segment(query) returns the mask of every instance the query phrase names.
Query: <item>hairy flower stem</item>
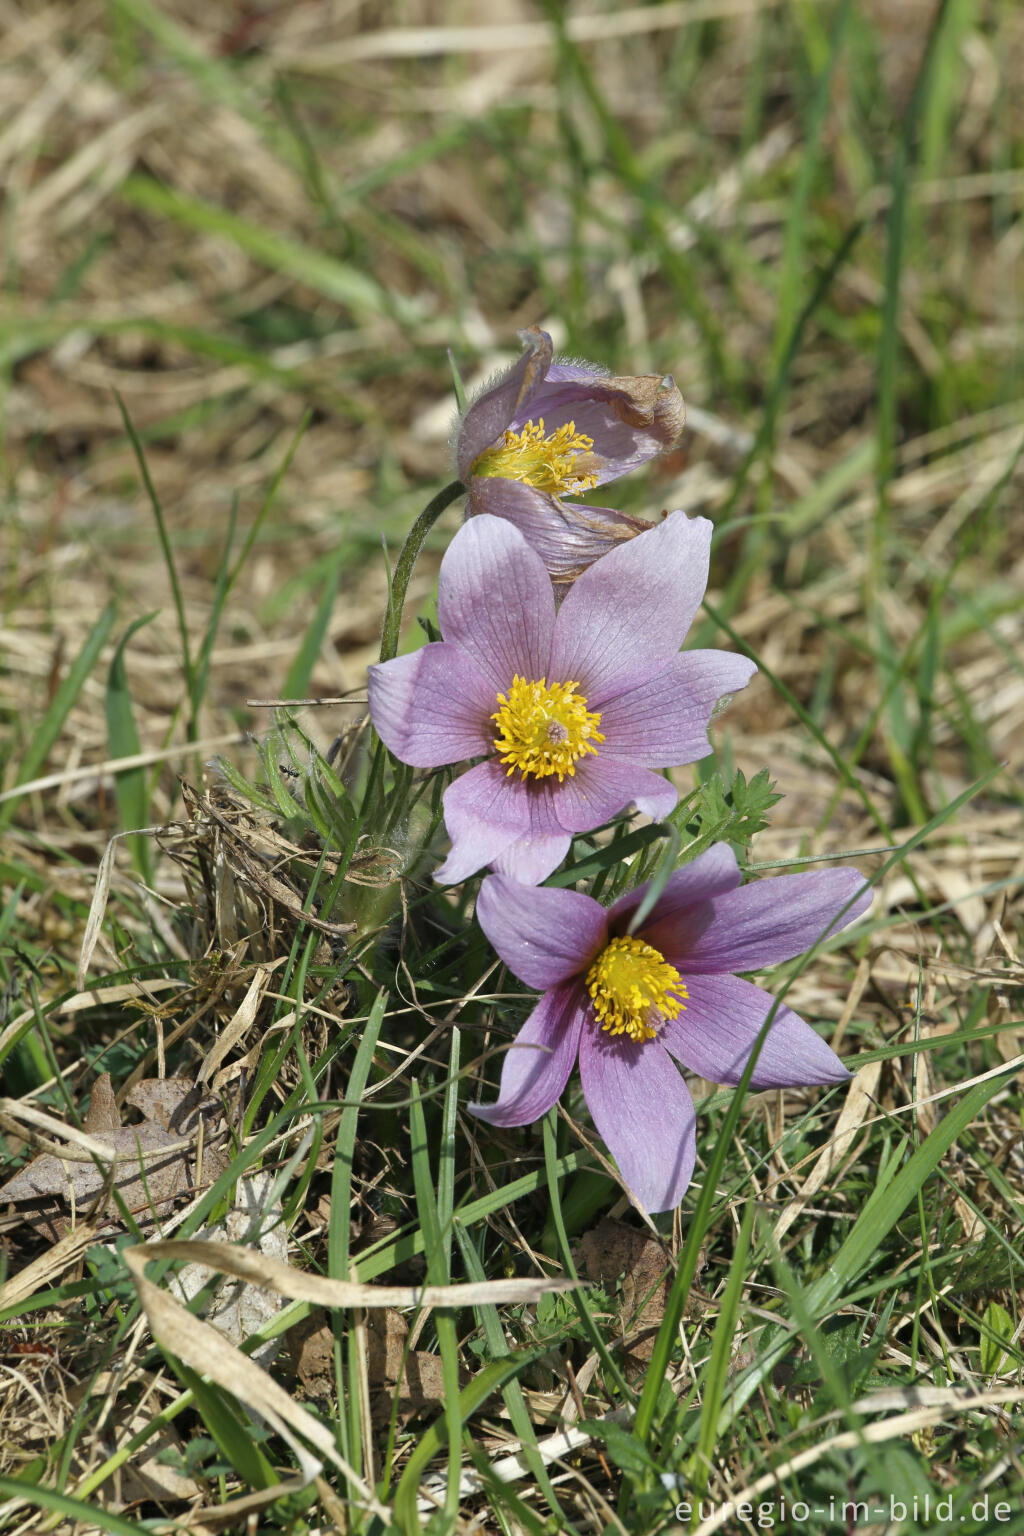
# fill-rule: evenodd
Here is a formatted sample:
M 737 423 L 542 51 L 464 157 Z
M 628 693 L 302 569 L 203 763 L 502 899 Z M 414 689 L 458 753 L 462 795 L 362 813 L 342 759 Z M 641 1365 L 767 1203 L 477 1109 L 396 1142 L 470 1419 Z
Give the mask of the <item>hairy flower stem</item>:
M 447 485 L 433 497 L 416 519 L 402 547 L 392 579 L 380 650 L 381 662 L 396 657 L 405 602 L 413 569 L 431 529 L 445 510 L 466 491 L 462 481 L 456 480 Z M 382 834 L 384 830 L 384 796 L 383 778 L 386 749 L 377 739 L 363 801 L 361 821 L 365 831 Z M 386 800 L 389 823 L 392 827 L 403 818 L 412 780 L 412 775 L 403 774 Z
M 404 605 L 412 572 L 427 536 L 434 524 L 449 505 L 465 493 L 465 487 L 461 481 L 456 480 L 445 486 L 428 504 L 417 518 L 404 543 L 395 568 L 381 642 L 380 659 L 383 662 L 396 657 Z

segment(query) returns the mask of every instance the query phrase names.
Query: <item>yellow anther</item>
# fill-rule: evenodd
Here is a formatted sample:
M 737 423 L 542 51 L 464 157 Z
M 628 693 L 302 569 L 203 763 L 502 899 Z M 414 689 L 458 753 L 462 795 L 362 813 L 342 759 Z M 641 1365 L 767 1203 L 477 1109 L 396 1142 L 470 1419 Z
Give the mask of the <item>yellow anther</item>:
M 636 1043 L 655 1039 L 666 1019 L 675 1019 L 684 1008 L 687 990 L 678 972 L 655 948 L 636 938 L 622 937 L 611 940 L 588 970 L 586 980 L 596 1018 L 602 1029 L 614 1036 L 625 1034 Z
M 519 433 L 507 429 L 499 442 L 482 453 L 472 466 L 472 475 L 518 480 L 555 495 L 573 495 L 597 485 L 597 476 L 575 473 L 576 458 L 593 450 L 593 439 L 576 431 L 574 422 L 565 423 L 549 436 L 545 435 L 544 419 L 528 421 Z
M 605 739 L 598 730 L 601 714 L 588 711 L 585 698 L 576 694 L 577 682 L 547 684 L 545 679 L 530 681 L 516 675 L 508 692 L 497 696 L 499 708 L 490 718 L 495 721 L 500 734 L 493 743 L 510 777 L 518 768 L 525 777 L 532 774 L 539 778 L 557 774 L 559 781 L 574 775 L 576 762 L 586 754 L 596 754 L 596 744 Z

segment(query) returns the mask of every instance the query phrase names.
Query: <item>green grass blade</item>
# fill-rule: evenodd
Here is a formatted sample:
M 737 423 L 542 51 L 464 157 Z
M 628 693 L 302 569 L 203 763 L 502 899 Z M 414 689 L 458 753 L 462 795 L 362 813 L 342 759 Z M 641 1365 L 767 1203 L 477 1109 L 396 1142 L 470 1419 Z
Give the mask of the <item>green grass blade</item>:
M 118 194 L 128 205 L 172 220 L 199 233 L 216 235 L 229 240 L 252 259 L 307 286 L 350 311 L 359 321 L 387 316 L 411 318 L 409 303 L 389 294 L 369 275 L 323 252 L 262 227 L 219 206 L 208 203 L 143 176 L 131 175 L 122 183 Z
M 806 1289 L 806 1302 L 811 1315 L 819 1321 L 834 1309 L 853 1280 L 863 1271 L 945 1154 L 993 1096 L 1002 1091 L 1018 1069 L 1014 1065 L 970 1089 L 910 1157 L 904 1167 L 870 1197 L 853 1228 L 824 1274 Z M 729 1422 L 771 1372 L 792 1341 L 788 1329 L 772 1335 L 763 1346 L 756 1365 L 738 1381 L 719 1418 L 719 1431 L 724 1433 Z
M 304 634 L 299 650 L 291 664 L 284 680 L 283 695 L 288 698 L 304 696 L 308 692 L 312 672 L 324 642 L 335 604 L 339 580 L 347 560 L 348 550 L 342 544 L 330 567 L 324 583 L 323 590 L 312 619 Z
M 252 1427 L 218 1389 L 205 1383 L 193 1370 L 171 1357 L 172 1366 L 182 1382 L 192 1393 L 196 1409 L 210 1435 L 225 1458 L 243 1480 L 253 1489 L 269 1488 L 280 1480 L 252 1436 Z
M 519 1381 L 514 1376 L 501 1389 L 512 1427 L 523 1444 L 523 1455 L 531 1474 L 554 1515 L 561 1519 L 565 1518 L 537 1445 L 536 1436 Z M 511 1355 L 501 1324 L 497 1308 L 492 1303 L 483 1303 L 474 1309 L 480 1321 L 489 1352 L 495 1358 L 504 1359 Z M 484 1267 L 465 1227 L 456 1219 L 454 1228 L 467 1278 L 474 1283 L 487 1279 Z M 569 1531 L 574 1528 L 566 1522 Z
M 212 653 L 219 627 L 230 583 L 229 564 L 237 520 L 237 497 L 232 497 L 224 545 L 219 562 L 206 627 L 193 670 L 190 687 L 190 706 L 191 718 L 197 722 L 205 697 Z
M 411 1454 L 395 1492 L 393 1507 L 398 1527 L 408 1536 L 418 1536 L 422 1529 L 417 1508 L 417 1494 L 421 1476 L 431 1459 L 449 1442 L 446 1431 L 448 1420 L 443 1418 L 435 1422 L 424 1434 Z M 454 1417 L 456 1422 L 463 1423 L 494 1393 L 545 1353 L 541 1348 L 518 1352 L 484 1367 L 458 1395 Z
M 457 1126 L 461 1030 L 456 1026 L 452 1026 L 450 1035 L 449 1068 L 443 1101 L 437 1186 L 437 1208 L 441 1237 L 449 1273 L 452 1239 L 452 1224 L 455 1201 L 455 1178 L 458 1159 Z
M 411 1155 L 417 1212 L 423 1234 L 429 1283 L 448 1284 L 451 1277 L 450 1255 L 451 1229 L 443 1230 L 429 1155 L 426 1122 L 418 1086 L 414 1081 L 410 1115 Z M 438 1309 L 434 1318 L 441 1358 L 444 1389 L 444 1417 L 449 1454 L 446 1488 L 445 1511 L 451 1520 L 457 1515 L 459 1501 L 460 1463 L 458 1452 L 462 1438 L 463 1417 L 460 1408 L 458 1340 L 453 1313 L 448 1309 Z
M 189 632 L 184 606 L 184 601 L 161 503 L 150 475 L 142 443 L 120 395 L 115 395 L 124 425 L 134 452 L 155 520 L 162 554 L 171 587 L 178 628 L 186 693 L 191 701 L 194 688 L 194 675 Z M 187 723 L 189 740 L 197 740 L 197 724 L 193 715 Z
M 466 1204 L 458 1209 L 458 1218 L 467 1227 L 473 1226 L 518 1200 L 536 1193 L 547 1185 L 548 1175 L 546 1168 L 539 1168 Z M 424 1239 L 422 1231 L 416 1231 L 397 1238 L 392 1238 L 379 1249 L 371 1249 L 357 1260 L 357 1272 L 360 1281 L 367 1281 L 388 1272 L 397 1265 L 424 1253 Z M 591 1159 L 587 1152 L 568 1153 L 557 1159 L 556 1170 L 559 1177 L 564 1177 L 590 1165 Z
M 41 721 L 34 726 L 32 735 L 23 755 L 13 788 L 37 777 L 98 659 L 100 653 L 112 630 L 115 613 L 113 605 L 108 605 L 100 615 L 63 681 L 59 685 Z M 0 804 L 0 829 L 8 825 L 19 803 L 19 797 L 15 795 Z
M 328 1274 L 333 1278 L 348 1280 L 350 1276 L 350 1213 L 352 1174 L 360 1100 L 365 1090 L 389 996 L 382 992 L 375 999 L 363 1032 L 346 1087 L 346 1106 L 342 1113 L 337 1135 L 331 1185 L 331 1218 L 328 1235 Z
M 834 20 L 827 61 L 818 78 L 804 132 L 804 149 L 795 183 L 788 196 L 788 212 L 779 287 L 773 370 L 781 372 L 799 307 L 800 296 L 806 280 L 803 269 L 803 261 L 810 196 L 824 147 L 824 127 L 832 102 L 832 80 L 842 51 L 852 0 L 841 0 Z
M 116 649 L 109 668 L 105 699 L 108 747 L 111 757 L 118 759 L 140 754 L 142 750 L 124 658 L 125 649 L 133 635 L 156 617 L 155 611 L 130 624 Z M 115 773 L 115 790 L 122 829 L 129 830 L 143 827 L 149 824 L 149 795 L 144 767 L 136 767 Z M 149 839 L 139 837 L 127 839 L 134 865 L 147 885 L 152 885 L 152 854 Z
M 95 1504 L 89 1504 L 32 1481 L 23 1482 L 13 1477 L 0 1475 L 0 1494 L 6 1499 L 23 1500 L 36 1507 L 64 1517 L 86 1530 L 108 1533 L 108 1536 L 139 1536 L 140 1526 L 138 1522 L 127 1520 Z
M 578 1274 L 570 1247 L 562 1210 L 560 1192 L 560 1172 L 556 1155 L 556 1110 L 552 1108 L 542 1122 L 546 1180 L 551 1209 L 551 1216 L 557 1236 L 561 1262 L 569 1279 L 578 1280 Z M 590 1311 L 585 1293 L 578 1288 L 570 1292 L 581 1320 L 604 1369 L 607 1390 L 616 1387 L 626 1402 L 632 1402 L 634 1395 L 612 1355 Z
M 697 1498 L 703 1496 L 707 1489 L 715 1446 L 718 1442 L 718 1418 L 727 1380 L 732 1346 L 743 1287 L 753 1219 L 756 1207 L 751 1200 L 745 1204 L 728 1277 L 712 1339 L 711 1353 L 701 1396 L 700 1427 L 696 1455 L 690 1465 L 690 1479 Z

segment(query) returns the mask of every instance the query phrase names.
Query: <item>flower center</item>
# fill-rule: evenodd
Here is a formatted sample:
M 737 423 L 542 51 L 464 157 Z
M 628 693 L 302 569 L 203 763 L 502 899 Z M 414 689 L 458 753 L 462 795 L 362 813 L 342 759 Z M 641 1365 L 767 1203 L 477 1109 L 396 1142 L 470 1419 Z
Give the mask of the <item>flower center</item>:
M 506 478 L 520 481 L 552 494 L 577 494 L 597 484 L 597 476 L 576 474 L 574 467 L 578 455 L 592 452 L 593 439 L 576 431 L 574 422 L 565 423 L 550 435 L 546 435 L 543 418 L 535 422 L 528 420 L 520 432 L 506 430 L 501 440 L 483 452 L 472 465 L 472 473 L 477 476 Z
M 672 1020 L 684 1009 L 687 990 L 678 972 L 655 948 L 636 938 L 622 937 L 611 940 L 587 971 L 586 982 L 601 1029 L 615 1036 L 625 1034 L 636 1043 L 654 1039 L 667 1018 Z
M 587 710 L 585 697 L 576 695 L 577 682 L 546 684 L 546 679 L 529 681 L 516 675 L 507 693 L 496 696 L 500 707 L 490 718 L 496 722 L 499 733 L 493 744 L 510 776 L 518 767 L 525 777 L 531 773 L 540 779 L 557 773 L 559 781 L 575 774 L 575 763 L 587 753 L 597 754 L 595 743 L 605 739 L 598 729 L 602 715 Z

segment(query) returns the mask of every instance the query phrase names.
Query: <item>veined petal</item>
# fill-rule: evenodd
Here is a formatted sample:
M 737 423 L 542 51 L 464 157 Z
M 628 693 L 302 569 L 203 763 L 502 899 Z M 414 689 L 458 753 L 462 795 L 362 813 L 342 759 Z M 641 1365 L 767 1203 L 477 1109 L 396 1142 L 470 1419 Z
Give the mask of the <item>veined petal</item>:
M 679 796 L 674 785 L 649 769 L 614 757 L 607 757 L 599 750 L 595 756 L 582 759 L 577 763 L 575 774 L 559 783 L 549 778 L 542 787 L 549 796 L 553 812 L 561 826 L 568 832 L 576 833 L 588 831 L 611 819 L 632 802 L 655 821 L 664 818 L 676 805 Z
M 610 370 L 603 365 L 586 362 L 581 360 L 569 361 L 560 358 L 552 363 L 546 372 L 545 383 L 551 386 L 569 383 L 581 383 L 590 387 L 596 384 L 609 382 L 611 378 Z
M 368 668 L 368 693 L 371 718 L 379 736 L 399 760 L 416 767 L 433 767 L 492 753 L 494 736 L 493 714 L 495 699 L 493 687 L 474 661 L 456 645 L 432 642 L 414 653 Z
M 582 986 L 570 984 L 553 988 L 543 996 L 523 1026 L 504 1058 L 498 1101 L 491 1105 L 477 1104 L 467 1106 L 470 1112 L 494 1125 L 516 1126 L 530 1123 L 546 1113 L 561 1095 L 576 1059 L 584 1019 Z
M 774 1007 L 773 1020 L 755 1066 L 751 1085 L 759 1089 L 842 1082 L 850 1076 L 840 1059 L 802 1018 L 763 990 L 740 978 L 726 975 L 689 975 L 684 978 L 689 993 L 685 1008 L 674 1020 L 666 1020 L 660 1037 L 668 1051 L 687 1067 L 711 1081 L 727 1084 L 738 1083 L 761 1028 Z
M 601 709 L 620 694 L 648 682 L 675 657 L 702 599 L 706 588 L 712 526 L 708 520 L 677 512 L 642 535 L 617 548 L 583 572 L 563 600 L 555 625 L 551 654 L 552 675 L 578 680 L 589 707 Z
M 628 1039 L 609 1037 L 588 1020 L 579 1045 L 581 1083 L 594 1123 L 615 1158 L 621 1174 L 642 1208 L 650 1213 L 678 1206 L 691 1180 L 696 1157 L 695 1112 L 687 1087 L 665 1048 L 656 1040 L 638 1045 Z
M 468 484 L 475 459 L 500 438 L 515 416 L 525 409 L 548 370 L 552 356 L 551 338 L 535 326 L 519 333 L 524 346 L 523 355 L 508 369 L 491 382 L 469 407 L 459 426 L 456 443 L 456 462 L 460 479 Z
M 712 896 L 733 889 L 741 883 L 741 875 L 734 852 L 728 844 L 716 844 L 670 876 L 645 925 L 641 936 L 655 948 L 660 948 L 657 938 L 652 936 L 663 922 L 665 932 L 674 936 L 684 913 L 687 924 L 694 908 Z M 622 932 L 647 891 L 647 882 L 617 900 L 608 912 L 609 928 L 614 933 Z
M 548 674 L 555 607 L 552 585 L 540 557 L 510 523 L 497 517 L 472 517 L 455 536 L 443 560 L 439 578 L 438 616 L 444 639 L 463 648 L 493 685 L 496 711 L 498 694 L 507 691 L 516 674 L 535 681 Z
M 696 926 L 682 921 L 670 947 L 687 972 L 714 973 L 756 970 L 785 961 L 805 952 L 821 939 L 846 927 L 870 907 L 873 894 L 858 870 L 843 868 L 759 880 L 712 897 L 710 919 Z
M 549 574 L 556 583 L 571 583 L 591 564 L 624 542 L 649 529 L 652 525 L 639 518 L 607 508 L 564 502 L 554 495 L 517 480 L 476 476 L 469 484 L 468 515 L 485 513 L 504 518 L 516 527 L 542 559 Z
M 452 847 L 447 859 L 435 872 L 434 879 L 443 884 L 458 883 L 488 864 L 517 839 L 529 831 L 531 820 L 530 806 L 525 788 L 517 779 L 508 779 L 498 761 L 490 760 L 459 776 L 445 792 L 443 799 L 445 821 Z
M 491 860 L 491 866 L 496 872 L 528 887 L 536 887 L 557 869 L 567 855 L 572 839 L 568 832 L 545 831 L 534 828 L 510 844 Z
M 709 753 L 708 728 L 717 703 L 723 696 L 742 690 L 757 669 L 754 663 L 736 654 L 713 650 L 698 650 L 681 652 L 648 682 L 623 693 L 602 707 L 603 755 L 624 757 L 651 768 L 695 762 Z
M 528 986 L 543 989 L 554 986 L 585 970 L 607 940 L 607 914 L 598 902 L 582 893 L 566 889 L 534 889 L 502 876 L 493 875 L 484 880 L 477 899 L 476 916 L 488 940 L 511 971 Z

